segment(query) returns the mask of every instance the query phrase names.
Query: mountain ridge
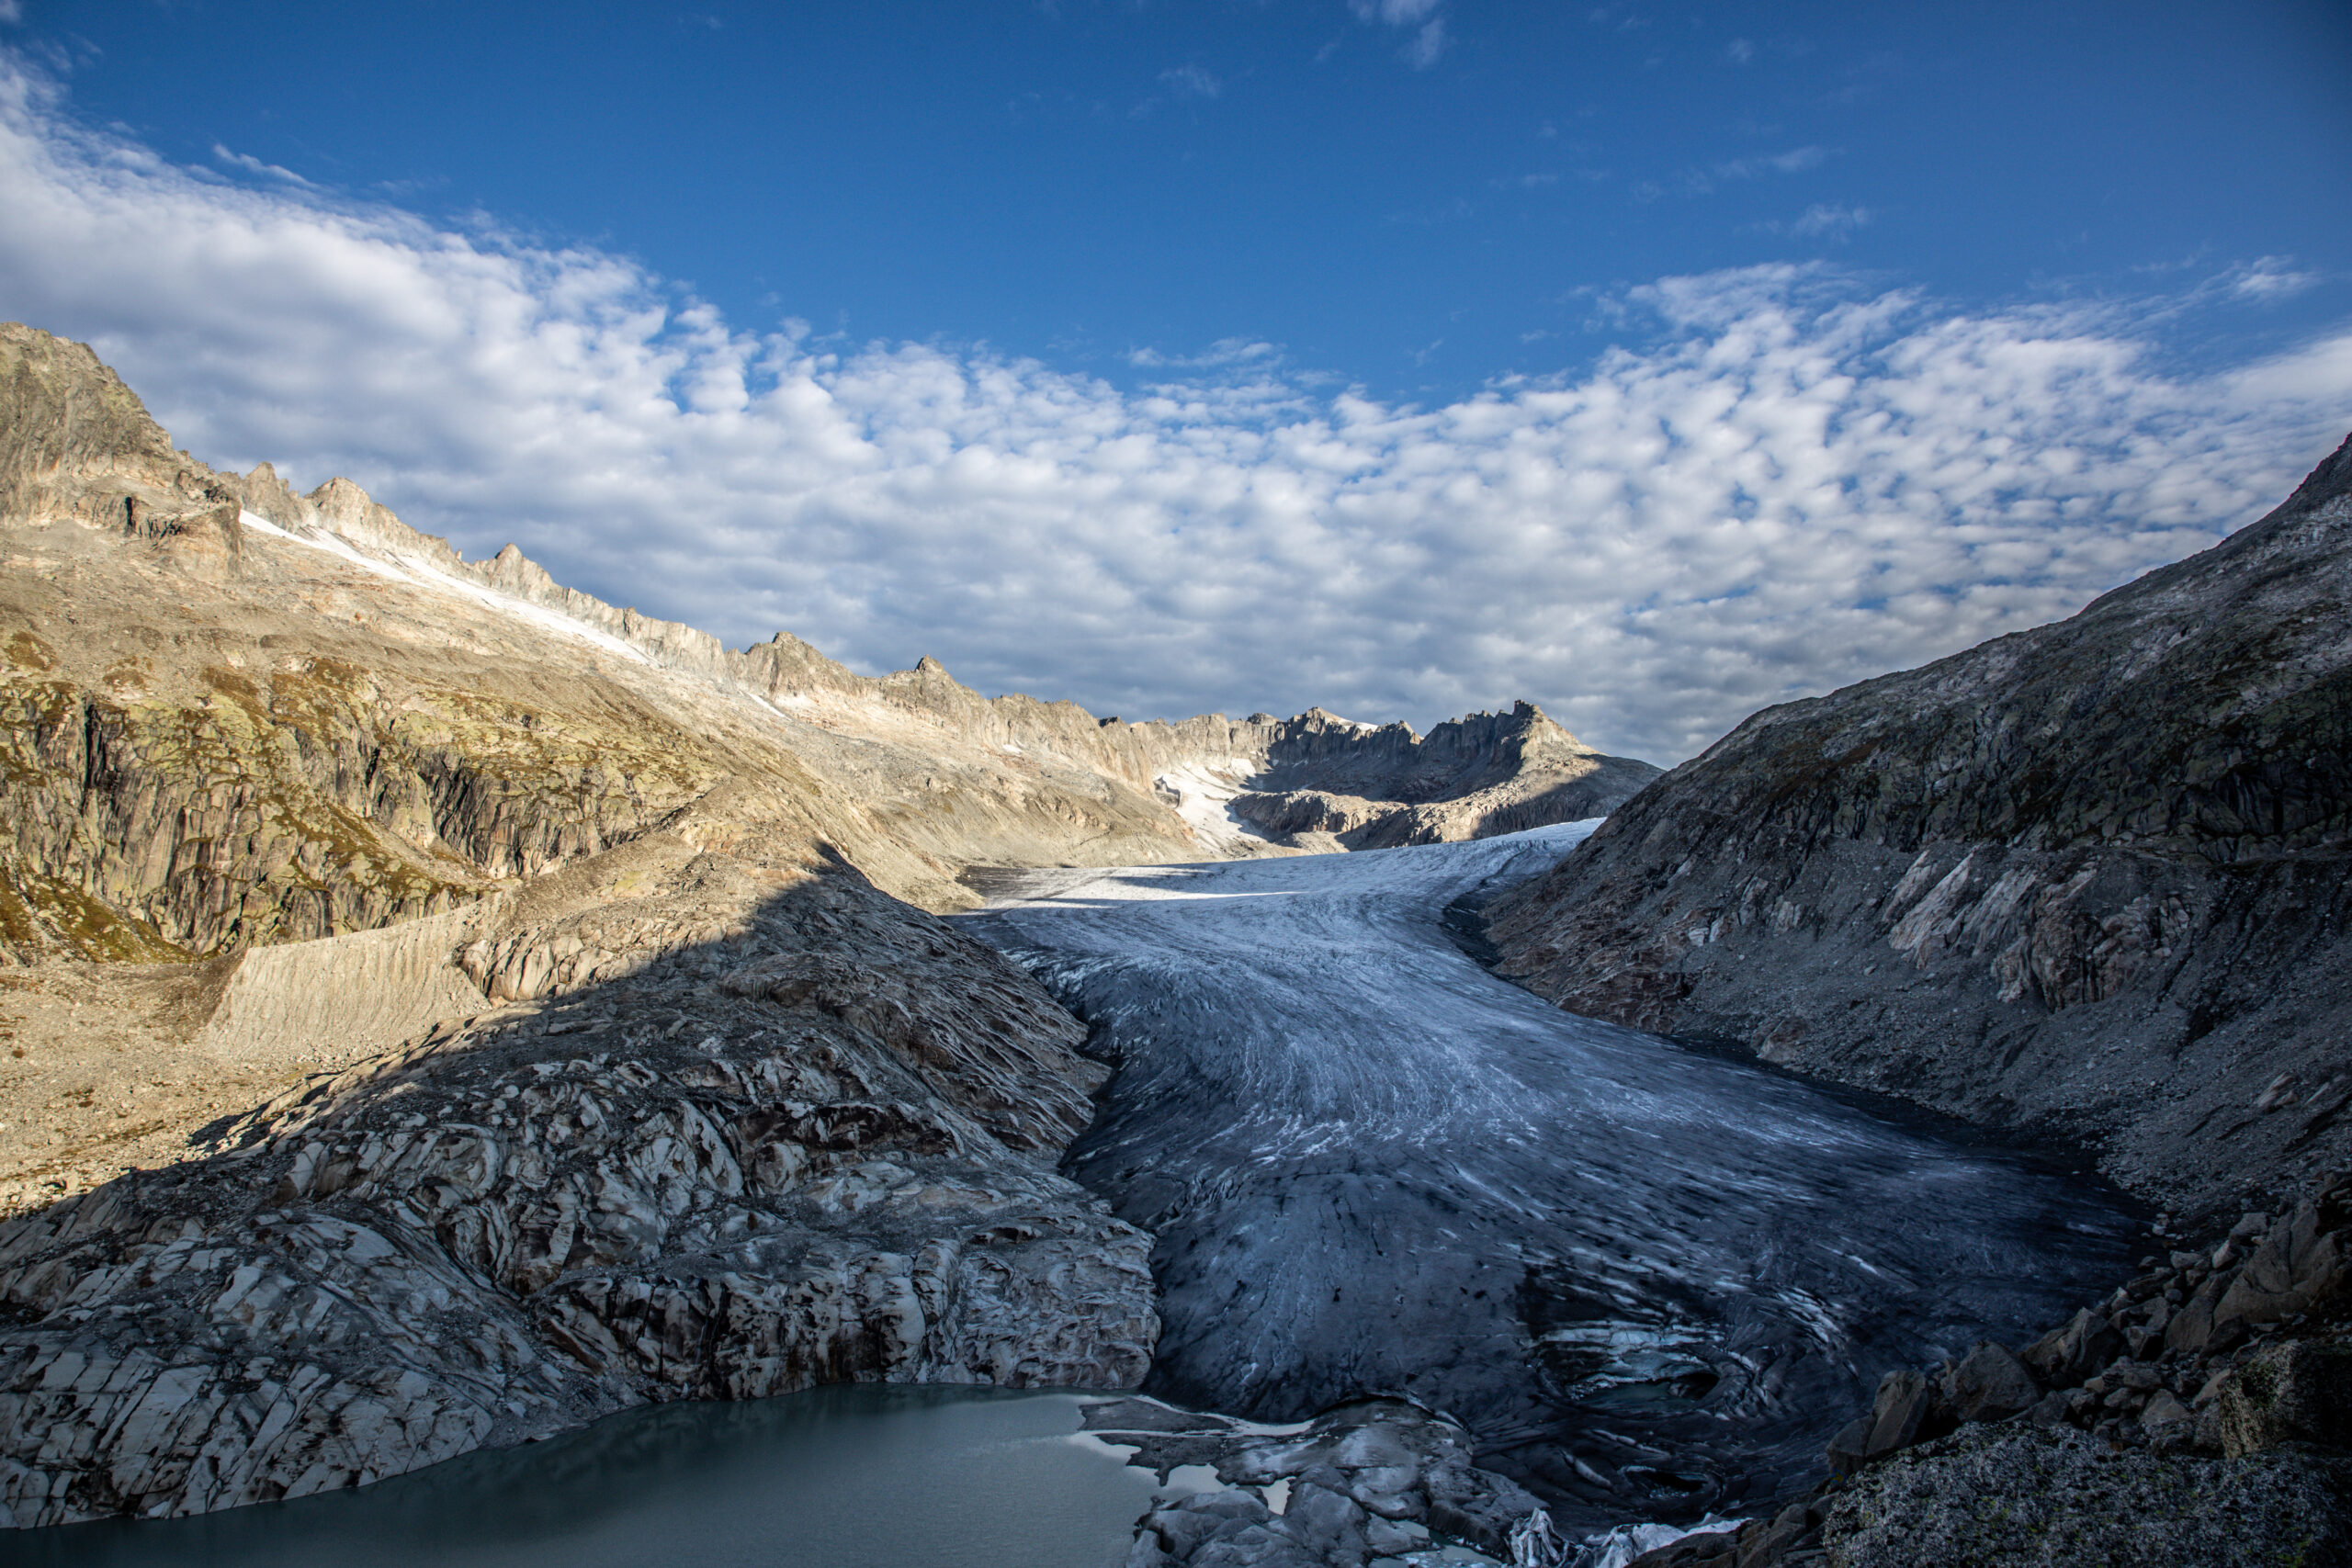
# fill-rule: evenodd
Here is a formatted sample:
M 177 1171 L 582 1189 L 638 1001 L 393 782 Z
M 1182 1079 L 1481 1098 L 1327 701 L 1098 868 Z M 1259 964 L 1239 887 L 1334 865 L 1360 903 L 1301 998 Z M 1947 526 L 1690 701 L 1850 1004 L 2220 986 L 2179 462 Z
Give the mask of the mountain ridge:
M 934 911 L 971 907 L 989 868 L 1164 863 L 1474 836 L 1607 811 L 1657 770 L 1593 752 L 1530 705 L 1415 732 L 1326 714 L 1127 723 L 1021 694 L 983 698 L 930 657 L 892 674 L 862 677 L 787 632 L 736 651 L 703 632 L 570 590 L 511 545 L 479 562 L 407 525 L 345 478 L 299 495 L 270 465 L 222 474 L 175 446 L 130 388 L 86 346 L 14 322 L 0 325 L 0 970 L 22 981 L 0 1014 L 18 1055 L 0 1063 L 0 1208 L 51 1201 L 121 1168 L 187 1158 L 184 1138 L 242 1095 L 266 1099 L 285 1072 L 336 1070 L 473 1006 L 533 1000 L 627 955 L 635 938 L 607 935 L 601 960 L 549 952 L 559 938 L 521 915 L 574 868 L 637 841 L 674 840 L 730 856 L 759 833 L 762 856 L 800 876 L 852 866 L 878 891 Z M 329 1028 L 311 994 L 322 987 L 357 1001 L 355 1023 Z M 281 963 L 248 953 L 330 942 Z M 481 942 L 497 954 L 467 969 L 458 953 Z
M 2345 873 L 2352 849 L 2352 441 L 2346 441 L 2278 507 L 2214 547 L 2105 594 L 2074 617 L 1820 697 L 1766 709 L 1633 800 L 1554 872 L 1499 898 L 1486 914 L 1503 973 L 1572 1010 L 1746 1049 L 1798 1071 L 1894 1092 L 1977 1122 L 2094 1143 L 2109 1173 L 2150 1199 L 2211 1216 L 2244 1199 L 2295 1193 L 2352 1148 L 2352 1038 L 2342 1022 L 2352 996 Z

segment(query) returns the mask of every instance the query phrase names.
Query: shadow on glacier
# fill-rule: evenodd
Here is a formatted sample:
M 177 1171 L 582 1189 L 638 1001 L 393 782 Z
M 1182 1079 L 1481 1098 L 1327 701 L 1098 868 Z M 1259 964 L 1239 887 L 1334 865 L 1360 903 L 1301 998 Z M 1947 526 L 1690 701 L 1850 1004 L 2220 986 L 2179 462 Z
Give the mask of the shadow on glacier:
M 1538 1485 L 1577 1520 L 1693 1515 L 1764 1499 L 1818 1469 L 1823 1444 L 1889 1370 L 1962 1353 L 1980 1337 L 2019 1343 L 2104 1287 L 2124 1263 L 2135 1228 L 2117 1194 L 2054 1162 L 1968 1140 L 1916 1116 L 1636 1031 L 1569 1015 L 1485 972 L 1448 937 L 1444 909 L 1545 869 L 1591 828 L 1580 823 L 1469 843 L 1184 867 L 1041 874 L 1014 899 L 965 920 L 1026 964 L 1092 1027 L 1091 1046 L 1117 1068 L 1065 1168 L 1158 1238 L 1153 1258 L 1165 1325 L 1148 1389 L 1165 1398 L 1267 1420 L 1297 1419 L 1358 1392 L 1404 1392 L 1470 1423 L 1490 1463 Z

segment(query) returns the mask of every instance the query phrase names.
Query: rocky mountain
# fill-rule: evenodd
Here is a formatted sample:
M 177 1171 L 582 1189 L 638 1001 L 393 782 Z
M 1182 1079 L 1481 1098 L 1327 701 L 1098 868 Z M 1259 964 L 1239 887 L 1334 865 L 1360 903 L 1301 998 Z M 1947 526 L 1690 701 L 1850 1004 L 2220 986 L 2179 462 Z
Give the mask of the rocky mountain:
M 1481 715 L 1437 726 L 1425 739 L 1400 723 L 1372 729 L 1316 710 L 1267 728 L 1261 749 L 1249 759 L 1248 787 L 1227 802 L 1229 815 L 1289 842 L 1335 848 L 1369 849 L 1467 840 L 1606 815 L 1660 773 L 1653 764 L 1603 755 L 1586 746 L 1532 705 L 1521 702 L 1510 714 Z
M 745 650 L 564 588 L 513 548 L 471 563 L 338 479 L 298 495 L 269 467 L 222 474 L 180 451 L 87 347 L 0 324 L 0 1523 L 187 1512 L 348 1485 L 652 1399 L 764 1395 L 844 1378 L 1125 1387 L 1141 1380 L 1158 1335 L 1148 1239 L 1055 1169 L 1105 1071 L 1075 1051 L 1086 1031 L 1017 966 L 941 922 L 993 868 L 1159 863 L 1476 836 L 1608 811 L 1656 770 L 1593 752 L 1527 705 L 1416 734 L 1325 715 L 1130 724 L 1020 695 L 981 698 L 929 659 L 894 675 L 861 677 L 786 634 Z
M 2229 1216 L 2244 1198 L 2293 1195 L 2352 1147 L 2352 441 L 2273 512 L 2213 548 L 2108 593 L 2070 620 L 1993 641 L 1937 663 L 1762 712 L 1639 795 L 1547 875 L 1503 896 L 1486 913 L 1503 972 L 1571 1010 L 1745 1050 L 1798 1071 L 1896 1094 L 1989 1127 L 2089 1141 L 2120 1183 L 2185 1216 Z
M 0 330 L 0 964 L 17 966 L 0 1016 L 0 1209 L 50 1200 L 136 1163 L 175 1157 L 187 1131 L 275 1089 L 274 1073 L 341 1066 L 481 1000 L 536 997 L 555 971 L 511 952 L 494 973 L 460 972 L 449 953 L 496 925 L 492 903 L 566 865 L 657 831 L 694 803 L 741 792 L 775 804 L 763 853 L 815 866 L 842 859 L 883 891 L 933 911 L 971 906 L 985 868 L 1169 862 L 1483 834 L 1609 809 L 1656 770 L 1591 751 L 1532 708 L 1442 726 L 1430 737 L 1313 714 L 1130 724 L 1020 695 L 981 698 L 930 660 L 886 677 L 861 677 L 787 635 L 734 652 L 706 634 L 567 590 L 513 548 L 471 563 L 337 479 L 299 496 L 268 467 L 224 475 L 179 451 L 90 349 L 13 323 Z M 289 995 L 348 995 L 364 950 L 369 1008 L 333 1030 Z M 303 957 L 287 945 L 369 931 L 384 937 Z

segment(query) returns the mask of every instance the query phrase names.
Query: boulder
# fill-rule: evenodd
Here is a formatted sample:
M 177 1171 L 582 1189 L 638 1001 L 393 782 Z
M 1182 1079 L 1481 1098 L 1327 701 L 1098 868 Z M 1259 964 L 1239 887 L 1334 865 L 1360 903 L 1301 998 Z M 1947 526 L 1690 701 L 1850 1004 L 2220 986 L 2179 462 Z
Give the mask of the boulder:
M 2261 1452 L 2293 1441 L 2343 1447 L 2352 1446 L 2352 1345 L 2315 1340 L 2301 1340 L 2263 1348 L 2222 1380 L 2212 1407 L 2216 1435 L 2224 1452 L 2233 1458 Z
M 2215 1347 L 2215 1311 L 2227 1287 L 2224 1277 L 2217 1275 L 2203 1281 L 2178 1313 L 2174 1314 L 2165 1330 L 2164 1344 L 2167 1350 L 2201 1354 Z
M 1879 1386 L 1871 1414 L 1847 1426 L 1829 1444 L 1826 1454 L 1834 1473 L 1849 1473 L 1883 1456 L 1911 1445 L 1940 1425 L 1944 1416 L 1936 1397 L 1936 1388 L 1925 1373 L 1897 1370 L 1885 1374 Z
M 2341 1199 L 2333 1194 L 2301 1201 L 2290 1220 L 2271 1225 L 2212 1311 L 2216 1330 L 2239 1323 L 2251 1325 L 2279 1321 L 2344 1294 L 2347 1281 L 2347 1258 L 2352 1256 L 2352 1235 L 2344 1228 L 2349 1216 Z
M 2152 1395 L 2140 1416 L 2140 1421 L 2152 1441 L 2161 1448 L 2185 1445 L 2193 1439 L 2197 1422 L 2194 1413 L 2169 1390 L 2161 1389 Z
M 2000 1420 L 2032 1408 L 2041 1396 L 2041 1388 L 2022 1360 L 2008 1348 L 1992 1341 L 1983 1341 L 1940 1379 L 1942 1402 L 1960 1423 Z
M 2109 1361 L 2125 1347 L 2123 1336 L 2106 1316 L 2092 1308 L 2084 1308 L 2066 1325 L 2054 1330 L 2026 1348 L 2021 1357 L 2022 1362 L 2047 1383 L 2062 1386 L 2078 1382 Z

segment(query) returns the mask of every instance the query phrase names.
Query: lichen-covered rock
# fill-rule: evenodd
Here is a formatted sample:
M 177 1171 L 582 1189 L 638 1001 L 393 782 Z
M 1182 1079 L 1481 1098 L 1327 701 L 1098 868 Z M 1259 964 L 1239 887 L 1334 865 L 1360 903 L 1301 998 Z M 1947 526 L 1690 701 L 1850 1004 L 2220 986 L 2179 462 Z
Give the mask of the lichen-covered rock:
M 2293 1443 L 2314 1443 L 2352 1450 L 2352 1343 L 2299 1340 L 2263 1348 L 2219 1380 L 2213 1405 L 2214 1433 L 2222 1450 L 2233 1459 Z
M 2291 1562 L 2312 1567 L 2352 1561 L 2352 1456 L 2278 1451 L 2245 1459 L 2182 1459 L 2117 1447 L 2084 1434 L 2010 1426 L 1976 1426 L 1883 1461 L 1854 1479 L 1829 1502 L 1822 1536 L 1833 1568 L 1918 1568 L 1924 1564 L 1969 1564 L 1973 1568 L 2072 1568 L 2089 1562 L 2125 1568 L 2236 1568 Z

